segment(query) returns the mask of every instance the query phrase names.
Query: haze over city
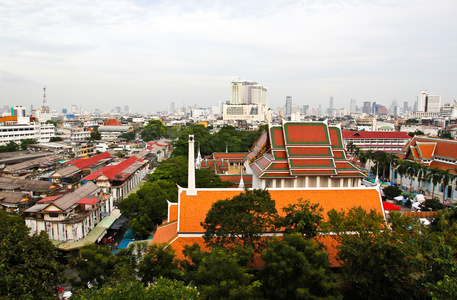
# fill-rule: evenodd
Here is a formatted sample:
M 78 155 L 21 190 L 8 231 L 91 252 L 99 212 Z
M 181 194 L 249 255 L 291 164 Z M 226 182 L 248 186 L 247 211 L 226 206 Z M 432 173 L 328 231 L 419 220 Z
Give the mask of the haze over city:
M 170 4 L 166 1 L 117 1 L 113 2 L 73 1 L 23 1 L 5 0 L 0 3 L 0 104 L 5 105 L 41 106 L 42 102 L 43 86 L 47 87 L 47 101 L 52 110 L 58 110 L 76 104 L 89 111 L 128 105 L 132 111 L 165 111 L 170 103 L 208 107 L 230 99 L 230 82 L 239 78 L 253 80 L 268 88 L 269 107 L 284 106 L 286 96 L 292 96 L 295 103 L 328 107 L 329 99 L 333 95 L 335 107 L 348 107 L 351 98 L 355 98 L 359 107 L 365 101 L 373 101 L 387 105 L 396 99 L 400 104 L 407 100 L 411 106 L 422 89 L 441 96 L 446 103 L 457 98 L 456 74 L 457 66 L 457 42 L 454 36 L 457 31 L 457 1 L 256 1 L 186 1 Z

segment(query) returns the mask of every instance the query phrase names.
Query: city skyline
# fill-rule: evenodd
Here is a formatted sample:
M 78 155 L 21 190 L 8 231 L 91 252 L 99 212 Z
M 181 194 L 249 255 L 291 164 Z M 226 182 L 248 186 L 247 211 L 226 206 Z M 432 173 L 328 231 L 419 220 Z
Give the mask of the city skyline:
M 330 96 L 334 98 L 334 108 L 349 107 L 352 98 L 356 99 L 359 108 L 366 100 L 387 106 L 393 101 L 413 103 L 424 89 L 432 95 L 441 95 L 443 104 L 451 102 L 457 97 L 455 79 L 457 41 L 451 38 L 457 27 L 457 21 L 453 16 L 457 6 L 453 1 L 411 1 L 399 3 L 395 1 L 343 1 L 311 2 L 293 1 L 266 3 L 257 1 L 225 3 L 209 1 L 188 2 L 170 5 L 164 1 L 118 1 L 110 4 L 87 2 L 32 1 L 25 3 L 7 0 L 0 3 L 0 97 L 2 105 L 42 106 L 43 86 L 47 87 L 46 93 L 49 107 L 54 111 L 77 105 L 87 110 L 129 106 L 131 111 L 166 111 L 173 101 L 178 108 L 183 104 L 204 107 L 217 106 L 219 101 L 230 101 L 230 82 L 237 79 L 254 80 L 268 88 L 270 108 L 284 106 L 286 97 L 291 95 L 297 105 L 328 108 Z

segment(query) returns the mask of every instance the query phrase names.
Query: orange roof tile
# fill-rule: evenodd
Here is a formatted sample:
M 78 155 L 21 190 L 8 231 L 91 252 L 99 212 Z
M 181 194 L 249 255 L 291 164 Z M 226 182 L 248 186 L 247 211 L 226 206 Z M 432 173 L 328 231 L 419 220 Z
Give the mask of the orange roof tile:
M 168 218 L 168 222 L 171 222 L 177 220 L 178 212 L 178 204 L 176 203 L 172 203 L 169 205 Z
M 155 233 L 151 243 L 168 243 L 176 236 L 177 230 L 177 223 L 176 221 L 174 222 L 165 224 L 158 227 Z
M 110 119 L 104 122 L 105 127 L 106 126 L 120 126 L 122 125 L 120 121 L 116 119 Z
M 434 151 L 436 144 L 437 143 L 416 143 L 418 151 L 420 154 L 421 159 L 431 159 L 433 156 Z
M 316 124 L 308 123 L 297 124 L 295 123 L 285 123 L 284 127 L 286 138 L 287 143 L 304 143 L 302 142 L 311 143 L 328 143 L 327 134 L 327 127 L 322 123 L 314 123 Z
M 282 190 L 270 189 L 271 198 L 276 201 L 276 207 L 280 215 L 283 215 L 282 208 L 290 204 L 296 203 L 298 199 L 306 199 L 313 203 L 320 203 L 324 209 L 324 216 L 330 210 L 334 208 L 338 210 L 351 208 L 355 206 L 360 206 L 366 210 L 374 209 L 380 213 L 383 213 L 380 196 L 378 190 L 371 188 L 355 188 L 353 189 L 325 189 L 327 190 L 314 189 L 302 190 L 304 189 Z M 217 189 L 197 189 L 197 196 L 186 196 L 186 190 L 182 190 L 179 196 L 180 197 L 179 232 L 205 232 L 199 222 L 203 222 L 209 209 L 216 200 L 229 199 L 243 192 L 239 190 Z

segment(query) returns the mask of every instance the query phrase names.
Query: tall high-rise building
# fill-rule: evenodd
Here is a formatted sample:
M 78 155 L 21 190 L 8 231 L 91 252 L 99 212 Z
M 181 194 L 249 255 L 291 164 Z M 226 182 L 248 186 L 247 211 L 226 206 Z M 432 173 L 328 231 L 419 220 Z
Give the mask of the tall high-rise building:
M 124 108 L 124 112 L 127 113 L 129 112 L 129 106 L 125 105 Z
M 303 111 L 302 111 L 304 115 L 310 115 L 309 106 L 310 105 L 303 105 Z
M 241 120 L 264 121 L 269 120 L 268 112 L 268 97 L 267 88 L 254 81 L 244 81 L 240 80 L 231 82 L 230 103 L 223 105 L 223 120 Z
M 371 103 L 367 101 L 363 102 L 363 107 L 362 111 L 363 113 L 368 114 L 372 113 L 371 107 Z
M 428 95 L 426 91 L 422 91 L 418 99 L 418 104 L 417 111 L 420 112 L 440 113 L 441 103 L 441 95 Z
M 356 113 L 357 111 L 356 103 L 356 99 L 355 98 L 351 98 L 350 105 L 350 113 Z
M 230 104 L 259 104 L 268 105 L 267 90 L 266 88 L 260 85 L 254 81 L 233 81 L 231 84 L 231 93 Z
M 329 113 L 330 117 L 333 117 L 334 116 L 333 111 L 334 113 L 334 101 L 333 97 L 330 97 L 329 106 Z
M 403 104 L 403 113 L 406 114 L 409 112 L 409 108 L 408 103 L 406 100 Z
M 168 115 L 174 115 L 175 113 L 175 105 L 173 101 L 170 105 L 168 112 Z
M 286 99 L 286 115 L 287 117 L 291 115 L 292 113 L 292 98 L 291 96 L 287 96 Z

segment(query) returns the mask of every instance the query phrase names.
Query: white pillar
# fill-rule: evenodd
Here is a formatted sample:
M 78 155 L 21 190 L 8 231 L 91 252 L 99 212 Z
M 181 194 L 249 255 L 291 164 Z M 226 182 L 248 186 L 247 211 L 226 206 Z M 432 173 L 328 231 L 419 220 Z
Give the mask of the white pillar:
M 194 145 L 194 135 L 189 135 L 189 144 L 188 165 L 188 186 L 187 195 L 197 195 L 196 189 L 195 186 L 195 169 L 194 162 L 195 164 Z

